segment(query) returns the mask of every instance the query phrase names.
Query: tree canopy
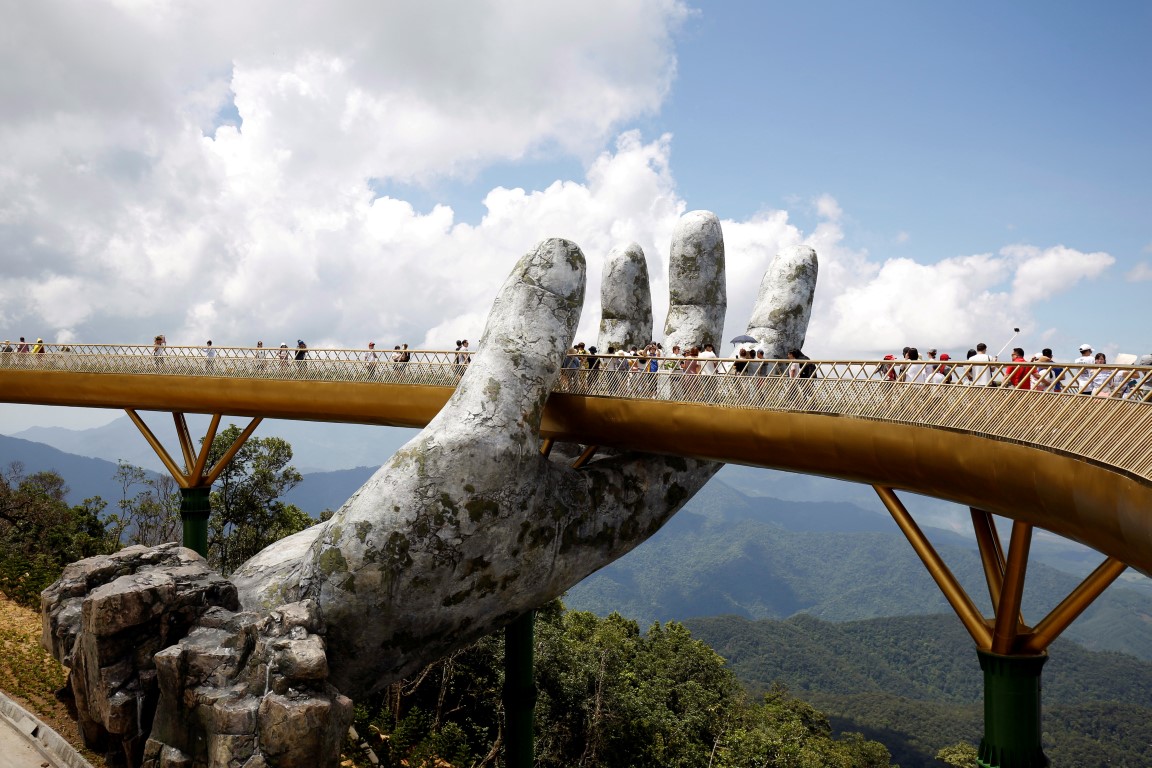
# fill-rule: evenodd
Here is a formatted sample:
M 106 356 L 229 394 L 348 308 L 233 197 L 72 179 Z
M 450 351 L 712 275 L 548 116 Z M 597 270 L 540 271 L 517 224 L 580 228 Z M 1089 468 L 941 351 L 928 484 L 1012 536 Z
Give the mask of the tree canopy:
M 293 454 L 291 444 L 279 437 L 251 438 L 247 440 L 218 477 L 210 497 L 212 513 L 209 522 L 209 562 L 227 575 L 249 558 L 273 542 L 312 525 L 315 521 L 297 507 L 281 501 L 280 497 L 304 479 L 291 463 Z M 233 423 L 215 436 L 209 454 L 209 465 L 216 463 L 241 434 L 242 430 Z
M 64 500 L 67 493 L 65 481 L 56 472 L 44 471 L 25 476 L 21 464 L 15 463 L 0 473 L 0 589 L 12 599 L 28 607 L 39 608 L 39 592 L 58 577 L 66 563 L 113 550 L 112 542 L 106 536 L 101 514 L 105 505 L 98 497 L 71 507 Z
M 890 766 L 888 751 L 879 743 L 854 734 L 835 739 L 826 716 L 778 687 L 758 701 L 748 698 L 719 655 L 677 623 L 655 624 L 642 633 L 637 623 L 615 614 L 602 618 L 589 613 L 568 611 L 556 600 L 538 611 L 535 643 L 538 696 L 536 711 L 536 764 L 542 768 L 691 767 L 736 768 L 746 766 L 839 766 L 857 768 Z M 495 766 L 503 743 L 502 722 L 503 646 L 500 632 L 431 665 L 411 679 L 392 685 L 384 694 L 358 707 L 358 731 L 369 734 L 383 766 L 418 765 Z

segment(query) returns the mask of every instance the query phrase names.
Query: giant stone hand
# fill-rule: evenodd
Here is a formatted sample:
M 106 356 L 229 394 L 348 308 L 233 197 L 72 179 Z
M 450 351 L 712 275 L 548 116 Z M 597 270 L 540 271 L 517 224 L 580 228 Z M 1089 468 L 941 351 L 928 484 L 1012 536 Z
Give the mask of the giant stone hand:
M 576 470 L 556 451 L 543 455 L 539 430 L 543 410 L 577 326 L 585 290 L 585 258 L 576 244 L 555 238 L 541 243 L 519 261 L 494 302 L 478 351 L 449 403 L 420 434 L 394 455 L 330 520 L 269 547 L 232 575 L 245 610 L 263 610 L 309 597 L 317 602 L 327 627 L 327 653 L 332 683 L 352 697 L 372 692 L 530 611 L 637 546 L 660 528 L 721 466 L 713 462 L 632 452 L 603 454 Z M 665 335 L 668 341 L 720 343 L 725 309 L 724 248 L 719 222 L 710 212 L 692 212 L 683 217 L 674 235 L 669 272 L 671 303 Z M 789 285 L 763 287 L 750 331 L 773 343 L 769 351 L 802 346 L 815 285 L 816 256 L 809 248 L 794 248 L 777 257 L 769 274 L 788 276 Z M 623 299 L 606 308 L 610 328 L 638 329 L 651 328 L 651 302 Z M 647 276 L 636 264 L 638 247 L 630 246 L 613 256 L 634 264 L 623 273 Z M 634 278 L 623 296 L 643 294 Z M 772 317 L 788 319 L 774 328 Z

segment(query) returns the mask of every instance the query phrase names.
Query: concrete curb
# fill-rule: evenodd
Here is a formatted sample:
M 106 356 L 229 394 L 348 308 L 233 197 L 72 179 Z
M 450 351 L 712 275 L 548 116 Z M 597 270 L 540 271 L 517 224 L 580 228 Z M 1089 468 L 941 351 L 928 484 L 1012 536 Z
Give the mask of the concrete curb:
M 71 744 L 46 724 L 30 713 L 2 692 L 0 692 L 0 729 L 6 729 L 16 733 L 41 753 L 54 768 L 94 768 L 91 763 L 81 756 Z M 4 757 L 0 754 L 0 763 Z

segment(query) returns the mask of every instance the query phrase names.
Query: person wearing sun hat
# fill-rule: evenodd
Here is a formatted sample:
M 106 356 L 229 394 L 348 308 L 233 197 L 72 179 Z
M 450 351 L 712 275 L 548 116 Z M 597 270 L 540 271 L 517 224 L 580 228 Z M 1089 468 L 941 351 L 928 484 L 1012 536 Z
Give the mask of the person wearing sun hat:
M 1079 346 L 1079 350 L 1080 356 L 1073 361 L 1073 366 L 1080 366 L 1080 371 L 1077 377 L 1076 382 L 1081 393 L 1087 394 L 1091 394 L 1091 383 L 1094 373 L 1089 367 L 1093 365 L 1095 361 L 1092 345 L 1085 343 Z
M 946 353 L 941 353 L 938 359 L 938 364 L 934 366 L 928 379 L 929 383 L 936 384 L 943 384 L 952 383 L 952 367 L 950 363 L 951 357 Z
M 896 371 L 894 366 L 895 356 L 891 354 L 883 356 L 883 362 L 876 367 L 875 373 L 885 380 L 894 381 L 897 376 Z

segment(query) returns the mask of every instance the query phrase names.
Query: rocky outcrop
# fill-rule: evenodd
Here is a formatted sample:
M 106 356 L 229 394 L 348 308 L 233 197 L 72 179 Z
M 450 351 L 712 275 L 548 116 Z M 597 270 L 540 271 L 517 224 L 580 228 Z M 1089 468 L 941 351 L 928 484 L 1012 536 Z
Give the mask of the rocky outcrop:
M 196 628 L 176 645 L 155 655 L 161 697 L 154 725 L 144 753 L 143 768 L 198 768 L 202 766 L 278 766 L 282 768 L 321 768 L 338 765 L 341 746 L 352 719 L 353 703 L 329 684 L 322 624 L 315 604 L 309 601 L 281 606 L 267 614 L 237 613 L 214 607 L 205 613 Z
M 327 682 L 328 670 L 321 618 L 314 602 L 294 603 L 263 614 L 239 613 L 235 586 L 215 572 L 193 551 L 168 543 L 155 548 L 131 547 L 113 555 L 90 558 L 70 565 L 59 580 L 42 594 L 43 643 L 69 671 L 68 687 L 84 744 L 105 756 L 109 765 L 146 766 L 150 768 L 201 768 L 205 766 L 335 766 L 353 705 Z
M 113 555 L 89 558 L 67 566 L 59 580 L 41 594 L 42 643 L 69 671 L 67 690 L 72 699 L 82 739 L 91 750 L 107 755 L 111 764 L 139 765 L 159 697 L 155 655 L 185 637 L 206 610 L 214 606 L 234 610 L 238 608 L 235 586 L 209 569 L 206 562 L 194 551 L 170 543 L 156 548 L 129 547 Z

